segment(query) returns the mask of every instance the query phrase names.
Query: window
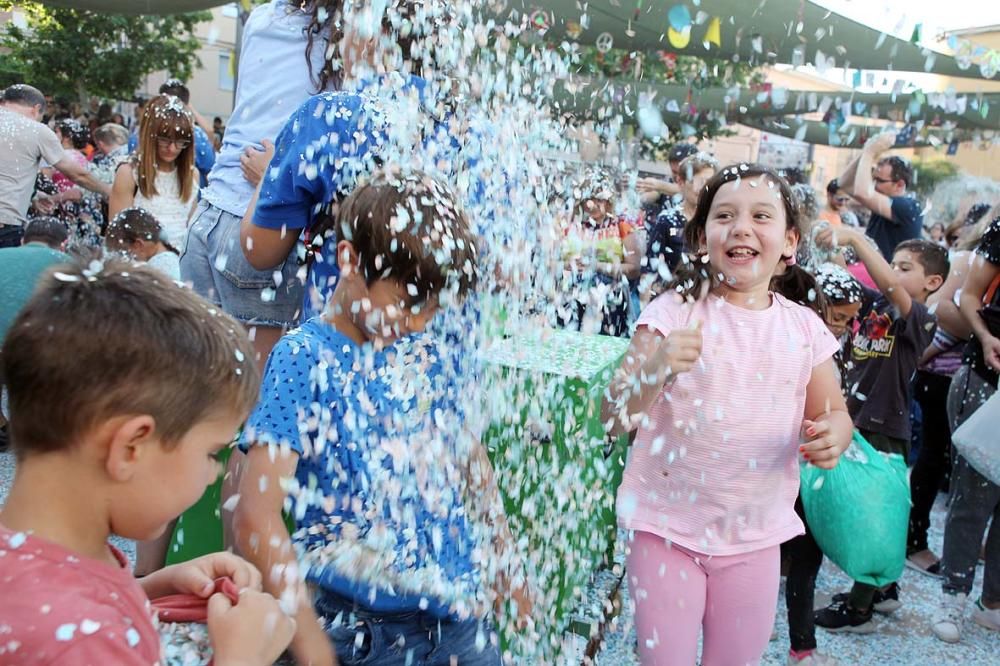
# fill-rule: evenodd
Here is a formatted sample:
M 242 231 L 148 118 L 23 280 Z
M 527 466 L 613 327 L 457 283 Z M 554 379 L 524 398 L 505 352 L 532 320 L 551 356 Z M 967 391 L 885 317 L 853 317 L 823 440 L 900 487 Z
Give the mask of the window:
M 238 17 L 239 9 L 236 2 L 223 6 L 221 10 L 223 16 L 230 18 L 234 18 Z
M 235 84 L 234 77 L 234 73 L 232 67 L 232 55 L 229 53 L 219 53 L 219 63 L 218 86 L 220 90 L 230 92 L 234 91 Z

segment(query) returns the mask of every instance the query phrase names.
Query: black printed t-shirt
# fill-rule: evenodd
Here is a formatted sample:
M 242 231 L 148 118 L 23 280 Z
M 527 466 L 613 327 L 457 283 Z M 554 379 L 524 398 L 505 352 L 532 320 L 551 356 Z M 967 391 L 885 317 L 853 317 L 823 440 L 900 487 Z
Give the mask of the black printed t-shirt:
M 912 397 L 911 382 L 922 354 L 932 341 L 936 327 L 936 319 L 924 304 L 914 300 L 909 315 L 902 318 L 888 299 L 876 292 L 870 292 L 859 315 L 860 325 L 852 340 L 850 352 L 850 368 L 848 372 L 848 408 L 856 427 L 891 437 L 909 441 L 911 435 L 910 408 Z

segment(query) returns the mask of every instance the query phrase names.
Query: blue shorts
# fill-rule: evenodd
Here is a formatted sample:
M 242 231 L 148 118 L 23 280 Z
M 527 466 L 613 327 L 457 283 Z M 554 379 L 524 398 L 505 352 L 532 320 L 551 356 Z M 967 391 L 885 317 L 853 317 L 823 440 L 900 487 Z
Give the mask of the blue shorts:
M 416 611 L 405 613 L 382 614 L 357 608 L 348 600 L 321 590 L 314 599 L 317 612 L 325 621 L 326 631 L 335 649 L 339 662 L 345 666 L 398 666 L 405 663 L 414 666 L 449 666 L 456 663 L 460 666 L 500 666 L 502 660 L 490 625 L 483 620 L 473 619 L 459 622 L 436 618 L 427 613 Z
M 298 265 L 294 253 L 280 265 L 268 271 L 257 271 L 247 261 L 240 246 L 240 232 L 241 218 L 219 209 L 202 199 L 193 217 L 184 250 L 180 258 L 181 279 L 201 295 L 244 324 L 279 327 L 296 326 L 299 320 L 304 291 L 302 276 L 306 275 L 306 267 Z

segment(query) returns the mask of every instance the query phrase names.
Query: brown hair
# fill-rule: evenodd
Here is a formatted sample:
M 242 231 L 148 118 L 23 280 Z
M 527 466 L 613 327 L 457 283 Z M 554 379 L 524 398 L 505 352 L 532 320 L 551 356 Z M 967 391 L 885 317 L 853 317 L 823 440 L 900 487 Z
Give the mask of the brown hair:
M 907 188 L 912 186 L 914 178 L 914 174 L 912 166 L 908 161 L 901 157 L 893 155 L 894 156 L 885 157 L 879 160 L 877 164 L 879 166 L 886 164 L 890 165 L 891 171 L 890 176 L 893 182 L 902 180 Z
M 187 147 L 181 151 L 175 163 L 181 198 L 185 202 L 191 198 L 195 186 L 194 175 L 194 124 L 190 113 L 178 98 L 166 95 L 159 95 L 144 105 L 139 134 L 139 142 L 133 161 L 136 167 L 136 180 L 138 188 L 146 198 L 150 198 L 158 194 L 155 185 L 157 170 L 157 141 L 159 137 L 188 142 Z
M 717 159 L 709 153 L 703 152 L 698 152 L 690 155 L 681 161 L 678 168 L 678 175 L 680 179 L 686 182 L 691 179 L 699 172 L 705 169 L 712 169 L 714 172 L 719 170 L 720 165 Z
M 457 296 L 463 296 L 475 286 L 477 279 L 477 248 L 466 217 L 456 203 L 453 195 L 446 185 L 426 174 L 419 172 L 402 173 L 391 169 L 378 172 L 369 182 L 355 189 L 339 207 L 336 226 L 337 242 L 344 240 L 351 242 L 359 256 L 362 274 L 368 284 L 384 278 L 414 287 L 416 302 L 420 302 L 451 285 L 457 289 Z
M 926 276 L 940 276 L 945 280 L 950 272 L 950 263 L 947 249 L 939 244 L 923 239 L 910 239 L 900 243 L 895 247 L 894 252 L 905 251 L 911 252 L 923 268 Z
M 74 263 L 55 266 L 43 276 L 33 296 L 12 324 L 0 353 L 0 374 L 9 389 L 11 438 L 17 457 L 59 451 L 72 445 L 103 422 L 120 415 L 149 414 L 155 419 L 156 431 L 166 447 L 174 446 L 197 422 L 223 409 L 246 415 L 257 400 L 260 377 L 251 344 L 241 324 L 189 290 L 178 286 L 154 269 L 117 259 L 102 263 Z
M 436 30 L 451 19 L 448 15 L 448 3 L 441 0 L 390 0 L 381 18 L 382 35 L 398 47 L 404 70 L 408 67 L 415 74 L 420 75 L 423 68 L 432 65 Z M 296 1 L 291 2 L 309 14 L 309 24 L 306 30 L 307 39 L 305 57 L 312 81 L 317 87 L 317 94 L 330 88 L 339 89 L 343 81 L 342 62 L 339 45 L 344 36 L 344 0 L 306 0 L 300 3 Z M 318 73 L 313 73 L 311 55 L 319 35 L 325 32 L 328 46 L 323 66 Z
M 178 250 L 171 245 L 162 235 L 162 226 L 154 216 L 143 208 L 132 207 L 122 210 L 108 224 L 106 231 L 105 244 L 108 249 L 114 252 L 129 252 L 133 243 L 141 240 L 161 243 L 171 252 L 179 254 Z
M 690 299 L 697 298 L 706 284 L 711 285 L 712 276 L 707 253 L 692 252 L 692 248 L 698 248 L 704 235 L 712 203 L 717 192 L 724 184 L 746 178 L 764 177 L 778 189 L 786 216 L 787 228 L 802 231 L 800 217 L 796 199 L 787 181 L 770 168 L 757 164 L 741 164 L 725 167 L 710 179 L 700 194 L 695 213 L 684 227 L 684 243 L 687 251 L 682 255 L 673 279 L 666 287 Z M 784 295 L 786 284 L 789 293 L 796 291 L 795 286 L 809 282 L 801 273 L 805 272 L 801 267 L 792 264 L 772 280 L 771 289 Z

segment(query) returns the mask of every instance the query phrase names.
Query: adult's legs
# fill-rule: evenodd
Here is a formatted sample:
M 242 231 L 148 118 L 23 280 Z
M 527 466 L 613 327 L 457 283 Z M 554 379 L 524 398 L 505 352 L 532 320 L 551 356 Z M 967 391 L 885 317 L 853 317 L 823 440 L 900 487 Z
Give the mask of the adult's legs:
M 946 522 L 941 570 L 944 577 L 943 592 L 950 594 L 971 593 L 982 540 L 989 517 L 995 513 L 1000 502 L 1000 488 L 977 472 L 961 455 L 956 455 L 952 476 L 950 494 L 951 502 Z M 948 396 L 947 410 L 953 432 L 986 401 L 996 390 L 966 366 L 962 366 L 955 374 Z M 997 546 L 994 542 L 993 552 L 996 557 Z M 996 541 L 991 533 L 991 540 Z
M 725 666 L 758 664 L 767 647 L 775 619 L 780 573 L 780 546 L 775 546 L 743 555 L 709 558 L 705 565 L 708 569 L 702 666 Z
M 971 467 L 963 457 L 958 455 L 952 477 L 951 502 L 946 520 L 941 572 L 944 577 L 943 590 L 950 594 L 969 594 L 972 588 L 983 535 L 990 517 L 995 514 L 1000 503 L 1000 487 L 988 480 Z M 1000 556 L 996 542 L 1000 540 L 991 534 L 992 550 L 988 541 L 987 556 Z M 995 526 L 990 532 L 997 531 Z
M 635 604 L 635 618 L 640 662 L 645 666 L 691 666 L 696 663 L 699 637 L 705 612 L 707 578 L 703 563 L 690 552 L 667 544 L 663 538 L 647 532 L 636 531 L 629 544 L 626 567 L 630 593 Z M 772 600 L 771 613 L 773 618 L 774 604 Z

